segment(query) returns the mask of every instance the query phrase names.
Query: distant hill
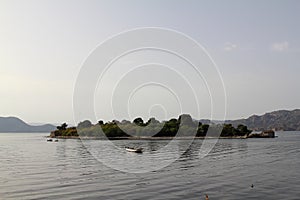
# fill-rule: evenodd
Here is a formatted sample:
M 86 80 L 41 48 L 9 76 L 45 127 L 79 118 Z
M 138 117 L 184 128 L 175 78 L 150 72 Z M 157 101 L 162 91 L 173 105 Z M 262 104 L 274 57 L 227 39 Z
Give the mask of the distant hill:
M 285 110 L 281 110 L 268 113 L 265 114 L 260 116 L 256 115 L 250 116 L 248 119 L 230 120 L 226 121 L 226 123 L 230 123 L 234 125 L 235 126 L 239 124 L 243 124 L 249 126 L 247 127 L 253 130 L 262 130 L 273 129 L 277 130 L 294 131 L 300 131 L 300 109 L 296 109 L 291 111 Z
M 41 125 L 37 126 L 33 126 L 26 123 L 20 119 L 15 117 L 0 117 L 0 132 L 7 132 L 5 133 L 12 132 L 50 132 L 56 129 L 56 127 L 50 124 Z

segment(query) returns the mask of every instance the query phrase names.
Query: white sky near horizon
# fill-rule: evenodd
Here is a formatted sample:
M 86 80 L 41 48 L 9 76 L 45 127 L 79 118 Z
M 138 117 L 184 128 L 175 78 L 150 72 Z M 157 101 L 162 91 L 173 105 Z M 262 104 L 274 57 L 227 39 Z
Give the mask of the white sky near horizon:
M 261 114 L 275 110 L 300 108 L 300 95 L 299 91 L 300 81 L 300 22 L 300 1 L 295 0 L 239 1 L 235 0 L 219 1 L 212 0 L 202 1 L 155 0 L 151 1 L 141 0 L 115 0 L 99 1 L 67 0 L 63 1 L 53 0 L 30 0 L 24 1 L 0 0 L 0 116 L 16 116 L 28 122 L 54 123 L 67 122 L 73 125 L 73 91 L 77 76 L 84 61 L 93 49 L 108 38 L 123 31 L 140 27 L 159 27 L 177 30 L 193 38 L 207 49 L 211 56 L 218 66 L 225 85 L 227 98 L 227 119 L 245 118 L 253 114 Z M 99 118 L 106 120 L 112 120 L 111 116 L 101 112 Z M 174 117 L 178 117 L 176 108 L 176 112 L 171 112 Z M 205 113 L 202 118 L 210 118 Z M 137 116 L 140 110 L 135 110 Z M 144 112 L 139 115 L 144 116 Z

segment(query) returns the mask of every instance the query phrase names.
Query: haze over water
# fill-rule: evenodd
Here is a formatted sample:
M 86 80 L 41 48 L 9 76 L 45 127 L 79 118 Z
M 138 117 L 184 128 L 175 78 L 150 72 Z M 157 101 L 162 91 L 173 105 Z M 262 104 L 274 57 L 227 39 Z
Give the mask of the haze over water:
M 300 132 L 277 132 L 278 138 L 270 139 L 220 139 L 209 155 L 202 159 L 198 159 L 198 151 L 203 140 L 195 140 L 191 146 L 178 160 L 167 167 L 154 172 L 139 174 L 126 173 L 109 168 L 96 160 L 86 149 L 80 140 L 61 140 L 57 143 L 53 142 L 46 142 L 45 134 L 31 134 L 27 133 L 21 134 L 0 134 L 0 199 L 84 199 L 82 198 L 111 200 L 122 199 L 189 199 L 204 199 L 204 194 L 208 194 L 211 199 L 271 199 L 299 199 L 300 184 L 299 161 Z M 124 141 L 113 141 L 116 146 L 132 145 L 136 143 L 145 148 L 145 154 L 150 154 L 166 144 L 166 140 L 144 141 Z M 143 154 L 131 154 L 138 160 Z M 179 146 L 185 142 L 185 140 L 179 141 Z

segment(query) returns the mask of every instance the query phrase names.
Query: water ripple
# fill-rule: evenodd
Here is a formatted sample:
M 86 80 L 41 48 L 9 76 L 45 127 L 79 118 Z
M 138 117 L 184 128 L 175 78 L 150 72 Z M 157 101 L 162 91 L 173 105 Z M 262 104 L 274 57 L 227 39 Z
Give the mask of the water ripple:
M 299 173 L 300 159 L 300 132 L 292 133 L 282 132 L 277 139 L 219 140 L 208 156 L 199 160 L 198 155 L 203 140 L 195 140 L 176 162 L 165 168 L 152 172 L 141 174 L 130 174 L 111 169 L 94 159 L 79 140 L 61 140 L 57 143 L 47 143 L 43 134 L 0 134 L 0 199 L 103 199 L 107 200 L 130 199 L 156 200 L 167 199 L 204 199 L 204 194 L 209 194 L 210 199 L 289 199 L 298 199 L 300 188 L 300 177 Z M 169 141 L 133 141 L 138 143 L 144 147 L 147 155 L 159 149 Z M 115 145 L 121 147 L 126 145 L 130 146 L 132 141 L 113 141 Z M 163 159 L 157 155 L 154 159 Z M 140 154 L 134 159 L 139 159 Z

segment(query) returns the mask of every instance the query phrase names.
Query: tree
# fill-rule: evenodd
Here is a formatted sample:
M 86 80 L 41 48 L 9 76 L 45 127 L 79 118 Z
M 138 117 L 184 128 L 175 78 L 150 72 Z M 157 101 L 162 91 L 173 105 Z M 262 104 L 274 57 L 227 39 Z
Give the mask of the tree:
M 134 123 L 139 126 L 143 126 L 144 124 L 143 119 L 139 117 L 135 119 L 134 118 L 133 123 Z
M 66 130 L 66 129 L 68 125 L 65 123 L 64 122 L 61 126 L 57 126 L 57 129 L 60 130 Z
M 242 135 L 247 135 L 248 136 L 252 131 L 247 128 L 247 126 L 240 124 L 239 124 L 237 128 L 237 130 L 239 133 L 239 135 L 244 136 Z
M 222 138 L 223 137 L 226 137 L 235 135 L 235 131 L 233 126 L 231 125 L 233 124 L 224 124 L 223 129 L 221 133 Z
M 187 114 L 182 114 L 181 116 L 180 114 L 178 121 L 181 125 L 194 126 L 196 125 L 193 120 L 191 116 Z
M 177 133 L 179 128 L 179 122 L 178 120 L 173 118 L 168 121 L 166 121 L 162 129 L 155 135 L 153 136 L 158 137 L 172 137 L 176 136 Z
M 152 124 L 159 124 L 160 122 L 153 117 L 151 118 L 147 121 L 145 125 L 147 125 L 151 123 Z
M 92 124 L 89 120 L 85 120 L 85 121 L 79 123 L 77 127 L 77 128 L 81 129 L 79 128 L 88 128 L 92 126 Z
M 197 133 L 197 135 L 195 136 L 200 137 L 205 137 L 207 133 L 209 126 L 208 124 L 202 124 L 200 121 L 199 123 Z

